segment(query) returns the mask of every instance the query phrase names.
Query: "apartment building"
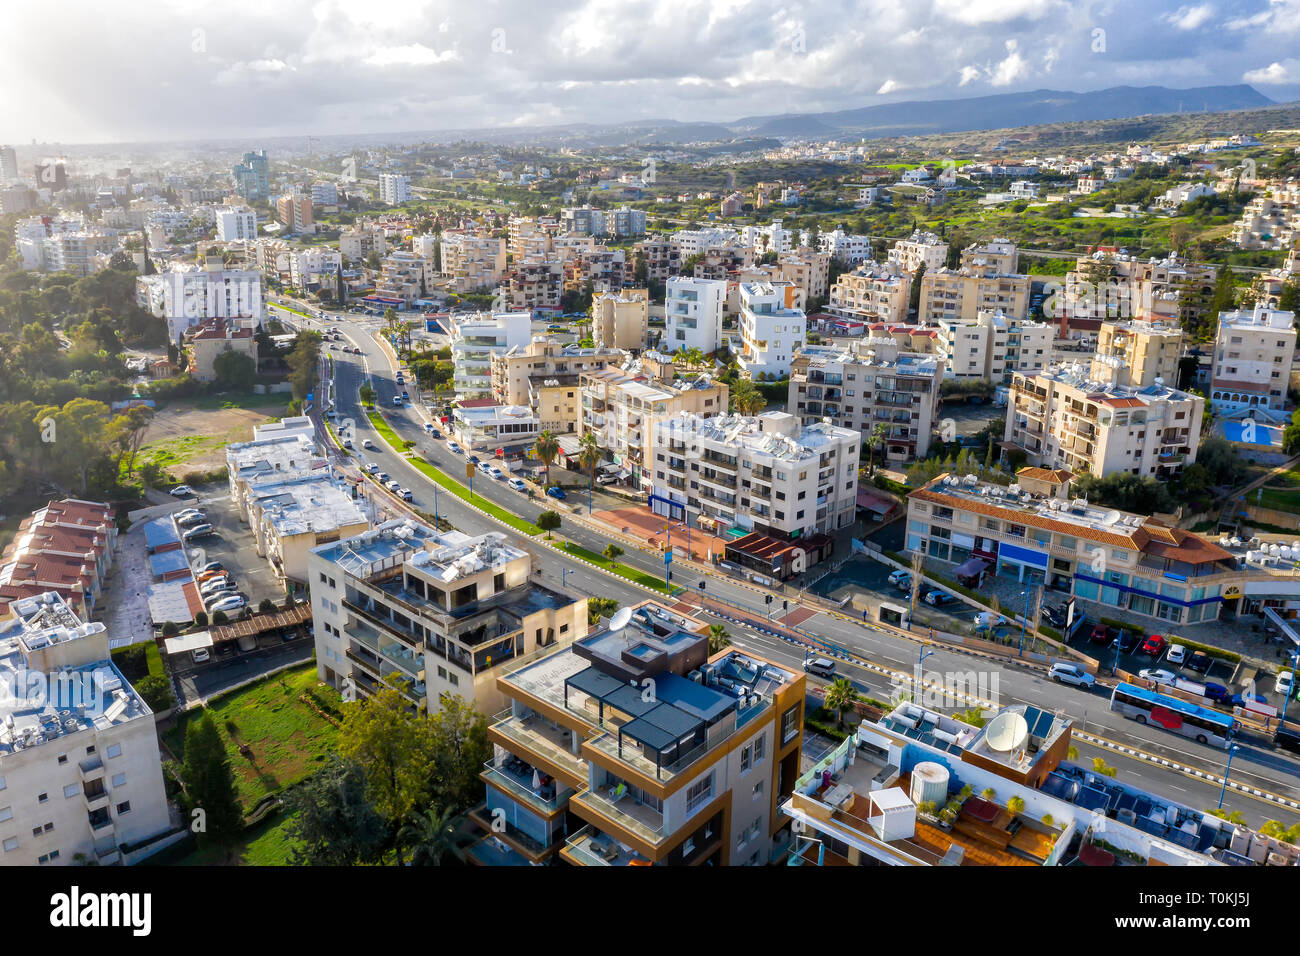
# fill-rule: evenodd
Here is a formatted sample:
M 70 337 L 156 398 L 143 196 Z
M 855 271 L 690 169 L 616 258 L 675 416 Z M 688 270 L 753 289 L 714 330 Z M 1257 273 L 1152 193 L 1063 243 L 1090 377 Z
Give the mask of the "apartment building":
M 507 261 L 505 239 L 463 232 L 448 231 L 443 234 L 440 246 L 440 275 L 451 280 L 447 287 L 450 292 L 471 292 L 494 288 L 500 285 L 506 275 Z
M 383 228 L 358 224 L 341 233 L 339 239 L 339 249 L 344 258 L 350 262 L 362 262 L 372 253 L 382 256 L 387 248 L 387 242 Z
M 918 321 L 925 323 L 938 323 L 948 320 L 974 321 L 980 312 L 999 312 L 1017 320 L 1028 316 L 1031 281 L 1029 275 L 995 274 L 963 267 L 952 271 L 943 266 L 930 271 L 928 267 L 921 279 L 921 288 L 918 306 Z
M 671 243 L 676 246 L 683 261 L 697 255 L 703 254 L 707 248 L 720 247 L 740 242 L 740 234 L 732 227 L 712 227 L 693 230 L 679 230 L 671 235 Z
M 1089 377 L 1105 384 L 1139 387 L 1178 382 L 1179 363 L 1184 351 L 1185 335 L 1180 328 L 1157 322 L 1131 322 L 1110 321 L 1103 322 L 1099 331 L 1095 355 L 1090 366 Z
M 402 174 L 382 173 L 379 177 L 380 200 L 389 205 L 397 205 L 411 201 L 411 195 L 410 177 Z
M 829 269 L 831 258 L 829 253 L 811 250 L 804 245 L 796 249 L 780 254 L 776 264 L 776 274 L 779 279 L 792 282 L 802 291 L 805 303 L 811 299 L 826 300 L 829 290 Z
M 807 544 L 808 554 L 790 554 L 788 562 L 769 562 L 758 569 L 783 579 L 807 569 L 820 558 L 821 537 L 854 523 L 860 442 L 860 432 L 820 422 L 804 427 L 796 416 L 785 412 L 766 412 L 756 417 L 726 416 L 707 418 L 685 412 L 659 422 L 651 437 L 653 469 L 652 504 L 656 511 L 723 533 L 733 528 L 756 536 L 751 543 L 765 546 Z M 735 542 L 745 550 L 744 537 Z
M 472 400 L 458 403 L 452 414 L 451 431 L 456 441 L 470 451 L 485 452 L 492 456 L 517 452 L 525 452 L 535 444 L 541 430 L 539 415 L 527 405 L 504 405 L 488 400 Z
M 1066 275 L 1062 291 L 1053 295 L 1044 305 L 1044 311 L 1053 321 L 1060 320 L 1062 338 L 1090 337 L 1104 320 L 1162 321 L 1185 325 L 1198 319 L 1210 303 L 1217 278 L 1217 267 L 1190 263 L 1171 254 L 1163 259 L 1130 256 L 1113 249 L 1099 249 L 1076 260 L 1075 269 Z
M 787 377 L 795 353 L 805 345 L 807 326 L 805 313 L 791 305 L 799 289 L 791 282 L 741 283 L 739 287 L 740 305 L 740 326 L 742 345 L 738 363 L 744 372 L 754 381 Z
M 269 169 L 269 160 L 265 149 L 257 151 L 251 151 L 244 154 L 242 162 L 232 168 L 235 192 L 247 201 L 268 200 L 270 196 Z
M 1000 311 L 979 311 L 972 321 L 958 318 L 940 320 L 935 350 L 945 363 L 945 378 L 985 380 L 997 383 L 1007 382 L 1015 372 L 1030 374 L 1050 365 L 1054 328 L 1048 324 L 1010 317 Z
M 610 210 L 604 210 L 586 206 L 563 208 L 560 220 L 561 228 L 568 233 L 593 236 L 613 236 L 619 238 L 644 234 L 646 230 L 646 214 L 644 210 L 626 207 Z
M 653 434 L 661 422 L 683 413 L 706 417 L 725 414 L 728 406 L 729 388 L 706 374 L 679 374 L 671 358 L 659 352 L 647 352 L 621 367 L 582 373 L 580 377 L 581 411 L 579 433 L 595 432 L 600 445 L 628 475 L 633 487 L 644 489 L 650 485 Z
M 1035 374 L 1016 373 L 1012 376 L 1004 438 L 1027 451 L 1031 464 L 1102 476 L 1122 472 L 1168 479 L 1195 461 L 1205 404 L 1203 397 L 1156 384 L 1138 388 L 1091 381 L 1086 365 L 1056 365 Z
M 525 348 L 531 341 L 531 315 L 527 312 L 502 312 L 498 313 L 472 313 L 451 316 L 447 324 L 451 344 L 453 367 L 453 383 L 458 398 L 482 398 L 490 396 L 492 388 L 491 356 L 516 348 Z
M 589 288 L 596 292 L 619 292 L 629 283 L 632 271 L 625 251 L 601 245 L 579 253 L 566 260 L 563 267 L 565 289 L 569 291 L 580 291 Z
M 800 771 L 804 674 L 732 647 L 710 656 L 706 623 L 648 600 L 632 608 L 630 619 L 620 628 L 610 622 L 566 647 L 505 668 L 497 683 L 508 704 L 488 728 L 495 755 L 484 769 L 485 802 L 471 813 L 489 835 L 469 851 L 470 862 L 515 865 L 543 863 L 555 857 L 575 866 L 765 865 L 785 826 L 777 811 Z
M 118 532 L 113 510 L 108 504 L 74 499 L 50 502 L 21 521 L 16 533 L 0 557 L 0 620 L 8 616 L 7 606 L 17 600 L 52 591 L 58 593 L 76 613 L 87 619 L 96 609 L 112 564 Z
M 1295 314 L 1291 312 L 1259 307 L 1252 311 L 1220 312 L 1215 344 L 1210 396 L 1220 414 L 1244 413 L 1254 408 L 1273 420 L 1282 420 L 1296 346 Z
M 491 357 L 492 396 L 498 403 L 529 407 L 537 414 L 539 429 L 552 431 L 558 434 L 576 432 L 580 415 L 580 377 L 583 372 L 596 371 L 624 361 L 626 353 L 619 349 L 602 347 L 588 348 L 575 345 L 565 345 L 539 337 L 522 347 L 515 347 Z
M 343 257 L 341 253 L 330 249 L 318 247 L 294 252 L 288 255 L 289 275 L 290 281 L 295 288 L 312 291 L 324 284 L 330 284 L 335 281 L 343 265 Z
M 593 341 L 597 348 L 616 350 L 639 350 L 645 347 L 649 329 L 649 292 L 644 289 L 611 292 L 598 292 L 594 295 L 591 310 Z
M 243 240 L 254 240 L 258 239 L 257 218 L 255 212 L 247 207 L 233 207 L 223 206 L 217 208 L 214 214 L 217 239 L 224 242 Z
M 907 321 L 910 298 L 911 276 L 896 262 L 877 263 L 866 259 L 852 270 L 841 274 L 829 291 L 829 299 L 826 311 L 833 315 L 861 319 L 874 322 L 901 323 Z
M 564 287 L 564 265 L 561 261 L 542 260 L 532 260 L 513 264 L 508 272 L 501 287 L 505 291 L 507 308 L 513 311 L 560 313 Z
M 634 246 L 634 257 L 639 255 L 646 266 L 646 280 L 665 282 L 669 277 L 679 275 L 682 259 L 680 246 L 672 239 L 661 237 L 651 237 L 641 241 Z
M 845 233 L 843 229 L 837 227 L 834 231 L 821 233 L 818 237 L 818 246 L 819 250 L 830 254 L 832 258 L 843 265 L 852 266 L 874 258 L 870 236 Z
M 312 198 L 308 196 L 300 196 L 292 194 L 285 194 L 278 198 L 276 204 L 278 220 L 291 232 L 297 233 L 314 231 L 313 206 Z
M 1300 182 L 1294 180 L 1284 181 L 1273 180 L 1267 183 L 1261 195 L 1257 195 L 1246 206 L 1241 217 L 1233 226 L 1230 237 L 1241 249 L 1269 249 L 1290 250 L 1300 238 Z
M 755 252 L 751 247 L 734 241 L 718 245 L 712 245 L 705 247 L 696 259 L 692 274 L 695 278 L 717 280 L 729 280 L 737 278 L 737 274 L 754 268 Z M 774 278 L 774 276 L 764 276 L 764 278 Z
M 341 691 L 371 697 L 390 678 L 398 683 L 414 711 L 437 712 L 442 694 L 459 695 L 482 713 L 496 713 L 507 703 L 496 681 L 505 665 L 546 648 L 559 649 L 587 633 L 587 598 L 575 599 L 534 583 L 529 552 L 509 544 L 505 535 L 496 532 L 473 537 L 457 531 L 441 532 L 409 519 L 394 519 L 358 535 L 312 549 L 309 559 L 318 677 Z
M 507 225 L 508 252 L 516 260 L 544 254 L 550 251 L 550 241 L 559 232 L 560 224 L 554 217 L 524 217 L 510 216 Z
M 384 257 L 380 273 L 375 284 L 375 294 L 384 298 L 399 300 L 409 309 L 417 299 L 425 298 L 434 279 L 433 262 L 413 252 L 395 251 Z
M 327 468 L 303 474 L 278 474 L 244 479 L 246 515 L 258 556 L 266 558 L 279 581 L 309 584 L 308 567 L 309 552 L 317 546 L 362 533 L 370 527 L 370 520 L 356 498 L 355 488 Z
M 340 202 L 337 186 L 334 182 L 321 180 L 312 183 L 310 197 L 313 205 L 336 205 Z
M 792 820 L 790 841 L 777 847 L 788 865 L 921 867 L 1070 866 L 1115 866 L 1123 855 L 1125 864 L 1152 867 L 1295 865 L 1294 848 L 1161 794 L 1144 790 L 1130 781 L 1119 782 L 1069 760 L 1074 721 L 1070 716 L 1025 704 L 1004 705 L 980 728 L 943 712 L 954 704 L 942 703 L 937 710 L 916 701 L 901 701 L 878 720 L 869 719 L 796 781 L 793 794 L 779 809 Z
M 280 434 L 268 434 L 248 442 L 234 443 L 226 446 L 226 460 L 230 496 L 242 521 L 251 525 L 253 519 L 252 502 L 260 487 L 273 482 L 299 476 L 328 473 L 329 460 L 320 454 L 309 429 L 293 429 Z
M 728 290 L 726 281 L 672 275 L 665 284 L 665 330 L 661 350 L 671 352 L 695 348 L 708 356 L 722 347 L 723 317 Z
M 85 623 L 60 595 L 50 592 L 13 601 L 9 606 L 10 618 L 0 625 L 0 684 L 19 691 L 0 701 L 0 864 L 11 866 L 121 864 L 128 861 L 127 849 L 172 830 L 153 713 L 110 659 L 109 636 L 102 623 Z
M 962 251 L 960 261 L 961 266 L 974 272 L 981 272 L 992 275 L 1018 274 L 1019 255 L 1017 246 L 1009 239 L 999 238 L 982 243 L 973 244 Z
M 898 241 L 889 249 L 887 260 L 896 263 L 909 274 L 914 275 L 923 264 L 927 273 L 944 266 L 947 260 L 949 245 L 933 233 L 916 231 L 907 239 Z
M 936 356 L 911 353 L 899 347 L 894 338 L 870 336 L 846 346 L 834 345 L 804 346 L 792 364 L 787 408 L 805 427 L 822 421 L 857 432 L 868 442 L 878 425 L 883 429 L 877 459 L 900 466 L 928 456 L 940 400 L 940 385 L 944 375 L 944 361 Z
M 188 332 L 190 361 L 189 371 L 200 382 L 213 382 L 217 380 L 215 360 L 226 352 L 232 351 L 246 356 L 252 361 L 255 369 L 258 358 L 258 348 L 253 327 L 236 325 L 233 321 L 219 317 L 206 320 Z

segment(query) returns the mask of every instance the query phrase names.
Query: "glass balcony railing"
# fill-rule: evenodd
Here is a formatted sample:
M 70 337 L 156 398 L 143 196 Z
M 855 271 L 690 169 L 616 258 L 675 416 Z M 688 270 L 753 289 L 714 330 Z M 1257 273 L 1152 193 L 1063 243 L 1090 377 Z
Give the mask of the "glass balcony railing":
M 511 797 L 521 802 L 543 814 L 550 815 L 564 807 L 575 793 L 575 789 L 561 784 L 552 777 L 550 784 L 542 784 L 535 788 L 531 785 L 531 779 L 526 780 L 502 767 L 498 767 L 495 761 L 491 760 L 485 763 L 482 778 L 485 782 L 501 790 Z M 549 793 L 550 797 L 543 796 Z
M 592 790 L 587 790 L 575 795 L 571 803 L 583 805 L 649 844 L 658 844 L 665 837 L 662 813 L 644 804 L 638 802 L 629 795 L 614 799 Z

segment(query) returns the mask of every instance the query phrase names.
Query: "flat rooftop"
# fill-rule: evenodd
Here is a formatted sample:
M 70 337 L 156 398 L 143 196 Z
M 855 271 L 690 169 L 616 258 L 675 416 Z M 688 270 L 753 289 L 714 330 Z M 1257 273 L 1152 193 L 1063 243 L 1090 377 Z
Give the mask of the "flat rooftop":
M 1050 366 L 1040 371 L 1026 374 L 1025 378 L 1030 381 L 1045 379 L 1086 392 L 1088 400 L 1100 403 L 1120 406 L 1147 405 L 1162 401 L 1191 401 L 1195 396 L 1168 386 L 1154 385 L 1137 387 L 1100 382 L 1090 379 L 1090 366 L 1080 363 L 1065 363 Z
M 257 488 L 257 495 L 249 504 L 262 512 L 262 520 L 270 522 L 279 536 L 291 536 L 310 532 L 319 533 L 364 523 L 368 520 L 348 490 L 331 477 L 324 474 L 287 482 L 268 488 Z

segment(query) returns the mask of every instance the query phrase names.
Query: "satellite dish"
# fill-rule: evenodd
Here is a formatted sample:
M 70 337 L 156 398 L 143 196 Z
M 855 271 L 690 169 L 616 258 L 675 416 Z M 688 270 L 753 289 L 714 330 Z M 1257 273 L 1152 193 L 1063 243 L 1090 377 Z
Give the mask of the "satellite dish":
M 627 607 L 623 607 L 614 613 L 611 619 L 609 627 L 610 631 L 619 631 L 626 627 L 630 621 L 632 614 L 631 608 Z

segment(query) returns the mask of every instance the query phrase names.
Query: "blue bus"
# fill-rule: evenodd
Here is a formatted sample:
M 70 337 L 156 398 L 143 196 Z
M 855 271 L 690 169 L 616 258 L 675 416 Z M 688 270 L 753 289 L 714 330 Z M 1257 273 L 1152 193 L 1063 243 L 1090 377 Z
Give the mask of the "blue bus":
M 1237 724 L 1231 716 L 1132 684 L 1120 683 L 1112 694 L 1110 709 L 1133 719 L 1142 724 L 1150 723 L 1175 733 L 1226 749 Z

